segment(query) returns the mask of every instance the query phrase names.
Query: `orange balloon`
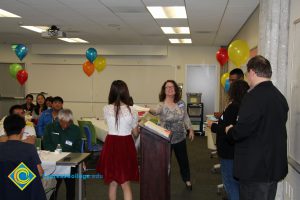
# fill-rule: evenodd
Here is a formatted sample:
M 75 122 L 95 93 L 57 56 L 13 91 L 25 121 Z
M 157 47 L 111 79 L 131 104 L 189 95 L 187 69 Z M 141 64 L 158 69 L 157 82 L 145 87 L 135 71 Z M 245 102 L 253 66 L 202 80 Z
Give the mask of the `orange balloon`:
M 83 65 L 83 70 L 87 76 L 91 76 L 93 73 L 95 69 L 94 65 L 90 61 L 86 61 Z

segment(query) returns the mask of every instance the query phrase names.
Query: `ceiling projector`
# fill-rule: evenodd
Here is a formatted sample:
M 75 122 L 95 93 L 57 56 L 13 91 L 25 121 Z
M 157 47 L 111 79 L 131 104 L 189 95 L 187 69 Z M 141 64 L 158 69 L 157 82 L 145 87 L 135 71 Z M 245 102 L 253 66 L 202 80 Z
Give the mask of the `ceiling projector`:
M 60 30 L 57 26 L 53 25 L 46 31 L 41 33 L 41 36 L 44 38 L 54 39 L 57 38 L 66 37 L 66 33 Z

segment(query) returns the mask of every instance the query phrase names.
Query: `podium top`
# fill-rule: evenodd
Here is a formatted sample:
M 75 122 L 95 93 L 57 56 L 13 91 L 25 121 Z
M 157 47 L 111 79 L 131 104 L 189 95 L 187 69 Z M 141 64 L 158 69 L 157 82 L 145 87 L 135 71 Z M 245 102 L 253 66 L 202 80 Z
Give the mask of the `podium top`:
M 169 142 L 170 142 L 172 137 L 172 133 L 170 132 L 169 136 L 167 136 L 163 134 L 162 134 L 158 131 L 153 129 L 153 128 L 143 125 L 139 126 L 147 130 L 155 135 L 156 135 L 168 141 Z

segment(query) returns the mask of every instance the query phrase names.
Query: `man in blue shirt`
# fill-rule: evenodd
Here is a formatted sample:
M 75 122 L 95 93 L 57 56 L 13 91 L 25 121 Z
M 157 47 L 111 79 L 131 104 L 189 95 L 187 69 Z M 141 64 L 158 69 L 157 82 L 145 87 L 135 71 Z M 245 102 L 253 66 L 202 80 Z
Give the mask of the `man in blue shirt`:
M 61 97 L 57 96 L 53 98 L 52 109 L 45 110 L 41 115 L 38 121 L 37 128 L 37 134 L 40 138 L 41 137 L 44 135 L 45 127 L 49 124 L 53 123 L 56 119 L 59 111 L 63 108 L 63 100 Z

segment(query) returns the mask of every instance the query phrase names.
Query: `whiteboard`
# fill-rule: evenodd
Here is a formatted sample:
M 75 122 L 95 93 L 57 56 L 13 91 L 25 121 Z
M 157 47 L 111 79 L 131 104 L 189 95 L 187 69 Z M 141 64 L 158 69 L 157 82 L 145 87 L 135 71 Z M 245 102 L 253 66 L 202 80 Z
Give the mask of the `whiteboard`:
M 29 76 L 27 87 L 29 92 L 38 92 L 43 91 L 48 93 L 48 95 L 57 96 L 61 96 L 65 101 L 74 102 L 107 102 L 110 86 L 113 80 L 117 80 L 118 79 L 123 80 L 127 83 L 130 93 L 133 98 L 135 103 L 154 103 L 158 102 L 158 96 L 163 82 L 169 79 L 175 79 L 175 67 L 170 65 L 158 65 L 152 66 L 148 65 L 130 66 L 121 65 L 113 66 L 108 66 L 99 74 L 96 70 L 91 77 L 87 77 L 84 73 L 81 65 L 64 65 L 42 64 L 33 64 L 28 68 L 30 78 Z
M 300 46 L 300 23 L 296 23 L 294 29 L 295 27 L 292 39 L 293 37 L 294 39 L 293 43 L 292 58 L 292 65 L 291 72 L 289 77 L 291 78 L 291 92 L 290 113 L 289 117 L 290 123 L 290 129 L 288 134 L 289 138 L 289 156 L 294 159 L 294 160 L 300 164 L 300 109 L 300 104 L 299 106 L 300 98 L 300 79 L 299 81 L 300 73 L 300 60 L 299 56 Z

